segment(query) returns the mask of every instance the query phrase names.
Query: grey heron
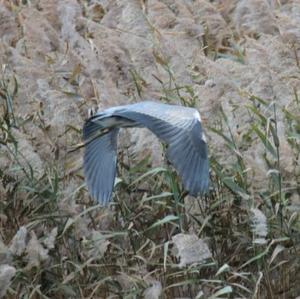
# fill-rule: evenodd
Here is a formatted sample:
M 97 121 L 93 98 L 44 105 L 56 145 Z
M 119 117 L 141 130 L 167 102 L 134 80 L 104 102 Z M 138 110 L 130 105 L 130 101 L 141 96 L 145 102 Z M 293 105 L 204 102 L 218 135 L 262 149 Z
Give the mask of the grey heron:
M 192 195 L 204 194 L 207 191 L 209 183 L 209 166 L 206 139 L 202 129 L 200 114 L 196 109 L 187 107 L 158 103 L 156 102 L 146 101 L 133 104 L 113 107 L 107 109 L 96 113 L 86 120 L 83 130 L 83 137 L 85 145 L 84 160 L 84 170 L 86 183 L 89 191 L 93 198 L 97 200 L 102 206 L 106 206 L 111 199 L 116 174 L 117 152 L 117 138 L 120 127 L 144 127 L 150 130 L 161 140 L 167 144 L 167 158 L 175 168 L 182 180 L 184 188 Z

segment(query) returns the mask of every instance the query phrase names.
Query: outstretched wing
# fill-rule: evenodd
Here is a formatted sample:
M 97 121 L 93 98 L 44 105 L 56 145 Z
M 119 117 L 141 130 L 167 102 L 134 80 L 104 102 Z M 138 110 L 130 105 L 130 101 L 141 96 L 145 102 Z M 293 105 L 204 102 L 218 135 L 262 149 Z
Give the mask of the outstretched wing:
M 94 198 L 102 205 L 107 205 L 111 198 L 116 172 L 117 148 L 117 137 L 119 129 L 112 129 L 107 133 L 99 137 L 95 136 L 101 127 L 95 123 L 88 120 L 85 124 L 83 131 L 83 138 L 86 143 L 84 155 L 84 170 L 86 182 L 89 191 L 93 198 Z
M 185 188 L 192 195 L 202 194 L 207 191 L 209 183 L 209 168 L 207 146 L 201 125 L 199 112 L 192 108 L 183 107 L 151 102 L 140 103 L 124 106 L 114 111 L 113 115 L 123 117 L 136 122 L 146 127 L 150 130 L 162 140 L 168 144 L 167 157 L 181 176 Z

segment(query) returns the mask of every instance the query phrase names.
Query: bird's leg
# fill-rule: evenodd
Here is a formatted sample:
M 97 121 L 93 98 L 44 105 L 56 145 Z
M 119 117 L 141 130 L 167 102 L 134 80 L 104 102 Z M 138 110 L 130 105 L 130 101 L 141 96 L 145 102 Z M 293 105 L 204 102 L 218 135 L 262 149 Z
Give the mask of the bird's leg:
M 107 128 L 106 128 L 104 129 L 103 129 L 99 132 L 96 133 L 85 141 L 76 145 L 71 148 L 68 152 L 69 153 L 76 151 L 87 145 L 91 142 L 97 138 L 102 136 L 106 134 L 111 130 Z
M 88 109 L 88 118 L 90 118 L 96 114 L 98 112 L 99 108 L 100 107 L 96 107 Z

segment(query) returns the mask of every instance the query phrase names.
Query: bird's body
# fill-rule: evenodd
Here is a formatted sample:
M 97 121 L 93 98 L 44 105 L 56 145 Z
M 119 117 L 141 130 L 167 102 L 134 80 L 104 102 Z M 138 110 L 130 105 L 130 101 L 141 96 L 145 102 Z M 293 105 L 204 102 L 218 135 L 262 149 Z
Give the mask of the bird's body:
M 206 140 L 201 125 L 201 119 L 199 113 L 196 109 L 147 101 L 128 105 L 113 107 L 97 113 L 88 119 L 84 125 L 83 136 L 86 145 L 84 157 L 84 168 L 87 185 L 91 195 L 103 205 L 107 205 L 110 200 L 113 188 L 116 173 L 117 147 L 117 136 L 120 127 L 146 127 L 151 131 L 160 139 L 168 145 L 167 154 L 167 158 L 173 165 L 181 177 L 185 188 L 192 195 L 202 194 L 207 191 L 209 180 L 209 171 Z

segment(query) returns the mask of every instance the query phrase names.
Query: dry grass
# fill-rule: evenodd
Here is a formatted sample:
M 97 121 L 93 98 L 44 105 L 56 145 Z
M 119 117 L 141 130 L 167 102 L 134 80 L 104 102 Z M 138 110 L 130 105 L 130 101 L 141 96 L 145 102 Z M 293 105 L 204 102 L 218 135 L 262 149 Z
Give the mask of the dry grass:
M 38 176 L 18 148 L 18 141 L 13 134 L 15 130 L 22 131 L 24 119 L 14 115 L 13 100 L 18 88 L 10 89 L 6 80 L 1 80 L 1 147 L 6 148 L 10 161 L 9 168 L 1 169 L 2 194 L 1 207 L 1 233 L 2 237 L 1 254 L 14 269 L 11 283 L 7 291 L 7 298 L 137 298 L 145 294 L 152 299 L 159 294 L 164 298 L 187 297 L 196 298 L 293 298 L 298 294 L 300 241 L 299 211 L 295 210 L 291 198 L 293 194 L 299 194 L 299 182 L 287 179 L 280 173 L 280 160 L 276 121 L 276 104 L 251 95 L 245 108 L 254 120 L 244 131 L 245 144 L 258 141 L 264 148 L 264 158 L 268 168 L 264 189 L 258 189 L 252 184 L 250 172 L 234 137 L 236 133 L 231 127 L 225 114 L 221 109 L 218 125 L 208 130 L 224 139 L 232 158 L 230 164 L 222 165 L 211 149 L 210 153 L 211 169 L 211 190 L 205 198 L 187 198 L 174 171 L 168 166 L 149 169 L 149 156 L 130 169 L 120 157 L 119 178 L 114 198 L 115 202 L 109 209 L 102 209 L 91 201 L 82 202 L 83 194 L 87 195 L 87 191 L 83 185 L 67 198 L 64 189 L 65 181 L 71 179 L 55 161 L 44 172 L 42 176 Z M 300 113 L 299 101 L 295 98 L 295 102 L 290 104 L 293 109 L 284 109 L 287 139 L 294 151 L 296 162 L 299 157 L 299 146 L 300 122 L 296 115 Z M 197 257 L 198 250 L 191 250 L 197 240 L 186 244 L 188 252 L 181 248 L 179 252 L 174 252 L 175 241 L 173 237 L 179 233 L 194 234 L 206 242 L 209 252 L 205 258 Z M 181 86 L 168 91 L 188 103 L 192 103 L 194 99 L 181 95 Z M 72 200 L 74 207 L 62 208 Z M 192 86 L 184 87 L 192 95 Z
M 296 89 L 291 90 L 292 99 L 282 107 L 275 98 L 264 98 L 241 89 L 238 104 L 232 104 L 232 115 L 236 108 L 245 118 L 237 118 L 233 126 L 232 119 L 221 104 L 216 105 L 213 120 L 205 123 L 210 148 L 211 186 L 210 192 L 202 198 L 190 198 L 184 191 L 175 172 L 167 162 L 153 169 L 148 155 L 135 163 L 124 147 L 119 153 L 118 174 L 113 202 L 109 208 L 102 208 L 90 199 L 84 183 L 82 169 L 78 169 L 78 153 L 67 152 L 81 141 L 81 131 L 72 124 L 67 123 L 61 128 L 65 143 L 51 139 L 50 126 L 47 122 L 48 113 L 56 114 L 59 110 L 45 112 L 42 105 L 25 115 L 15 112 L 18 106 L 15 100 L 20 92 L 18 82 L 8 66 L 3 65 L 0 75 L 0 285 L 0 297 L 11 298 L 143 298 L 269 298 L 294 298 L 300 294 L 300 213 L 299 208 L 300 186 L 299 164 L 300 146 L 300 100 Z M 193 77 L 195 84 L 181 84 L 167 59 L 160 53 L 154 53 L 155 62 L 163 77 L 153 76 L 154 83 L 158 83 L 157 100 L 195 107 L 201 101 L 194 87 L 207 78 L 196 68 L 186 70 Z M 246 61 L 245 52 L 236 36 L 228 38 L 226 29 L 217 43 L 212 37 L 218 34 L 207 29 L 203 37 L 203 56 L 212 61 L 222 58 L 243 65 Z M 149 84 L 133 66 L 127 73 L 120 68 L 121 77 L 130 78 L 128 94 L 132 99 L 141 100 Z M 59 96 L 50 98 L 56 100 L 62 94 L 72 97 L 81 97 L 76 88 L 81 84 L 80 75 L 90 67 L 82 70 L 79 63 L 62 76 L 70 90 L 61 88 Z M 33 140 L 37 147 L 47 144 L 47 162 L 41 163 L 30 144 L 24 144 L 22 136 L 28 134 L 32 127 L 39 128 L 46 140 Z M 94 91 L 90 98 L 75 102 L 81 112 L 99 100 L 95 81 L 91 80 Z M 246 151 L 254 145 L 258 149 L 260 161 L 250 160 Z M 288 144 L 291 174 L 281 168 L 286 156 L 284 149 Z M 8 1 L 15 11 L 26 5 L 27 1 Z M 255 44 L 257 26 L 249 21 L 248 27 Z M 53 71 L 50 82 L 63 80 L 58 72 Z M 215 139 L 225 145 L 221 153 L 215 146 Z M 103 18 L 101 7 L 96 6 L 96 17 Z M 47 55 L 50 70 L 56 57 Z M 278 115 L 283 133 L 279 134 Z M 298 58 L 295 51 L 295 65 L 299 67 Z M 71 59 L 80 59 L 75 51 Z M 86 31 L 84 38 L 92 40 Z M 210 3 L 206 9 L 211 12 Z

